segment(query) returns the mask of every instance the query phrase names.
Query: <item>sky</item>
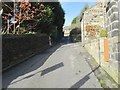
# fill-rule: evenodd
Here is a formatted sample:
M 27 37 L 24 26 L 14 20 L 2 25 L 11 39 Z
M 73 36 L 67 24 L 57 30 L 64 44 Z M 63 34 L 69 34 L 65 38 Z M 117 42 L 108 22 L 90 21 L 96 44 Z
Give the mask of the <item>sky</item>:
M 83 8 L 86 3 L 88 3 L 89 6 L 95 5 L 96 2 L 61 2 L 62 8 L 64 9 L 65 13 L 65 22 L 64 26 L 68 26 L 72 24 L 71 23 L 73 19 L 74 18 L 80 14 L 80 12 Z

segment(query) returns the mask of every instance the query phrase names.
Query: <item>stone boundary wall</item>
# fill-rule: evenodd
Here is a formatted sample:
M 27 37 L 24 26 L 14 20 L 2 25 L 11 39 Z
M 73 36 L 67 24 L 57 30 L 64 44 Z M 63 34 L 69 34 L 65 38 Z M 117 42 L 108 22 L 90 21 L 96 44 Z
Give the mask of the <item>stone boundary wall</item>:
M 39 35 L 35 34 L 37 35 L 22 35 L 16 36 L 18 35 L 3 36 L 2 39 L 2 68 L 3 70 L 8 68 L 21 62 L 25 60 L 25 58 L 29 57 L 29 56 L 38 52 L 39 52 L 43 51 L 49 47 L 49 39 L 47 35 Z
M 99 64 L 99 60 L 100 60 L 102 68 L 115 80 L 118 84 L 120 84 L 119 79 L 120 81 L 119 77 L 120 69 L 119 71 L 119 66 L 120 60 L 119 62 L 120 56 L 120 51 L 119 53 L 120 48 L 119 50 L 120 42 L 118 41 L 118 37 L 116 36 L 117 37 L 108 38 L 108 47 L 109 57 L 109 61 L 107 62 L 105 61 L 104 56 L 104 38 L 97 39 L 93 40 L 86 41 L 85 43 L 85 47 L 90 54 L 91 54 L 98 64 Z M 100 45 L 100 50 L 99 48 Z

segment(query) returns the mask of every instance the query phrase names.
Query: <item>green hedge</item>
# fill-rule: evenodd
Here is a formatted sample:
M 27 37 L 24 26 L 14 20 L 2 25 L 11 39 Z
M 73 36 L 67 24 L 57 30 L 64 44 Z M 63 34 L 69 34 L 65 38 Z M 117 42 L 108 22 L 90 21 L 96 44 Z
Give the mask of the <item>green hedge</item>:
M 10 67 L 19 63 L 23 61 L 24 59 L 25 58 L 39 51 L 42 51 L 48 48 L 49 46 L 49 39 L 47 35 L 40 35 L 34 34 L 36 35 L 4 35 L 2 38 L 2 65 L 3 69 Z

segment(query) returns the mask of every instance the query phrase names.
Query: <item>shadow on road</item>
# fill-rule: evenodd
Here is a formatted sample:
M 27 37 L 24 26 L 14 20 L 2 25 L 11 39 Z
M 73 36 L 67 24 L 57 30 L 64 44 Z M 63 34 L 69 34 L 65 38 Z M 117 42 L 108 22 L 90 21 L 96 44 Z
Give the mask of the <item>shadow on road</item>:
M 21 76 L 25 75 L 34 71 L 41 67 L 54 52 L 63 45 L 65 44 L 69 44 L 69 37 L 64 37 L 66 38 L 63 38 L 61 42 L 58 44 L 43 52 L 38 54 L 31 58 L 18 65 L 15 66 L 9 69 L 4 72 L 3 71 L 2 78 L 2 88 L 6 89 L 10 84 L 13 84 L 20 81 L 21 80 L 15 81 L 14 80 Z M 65 65 L 62 64 L 64 63 L 59 63 L 59 64 L 52 67 L 46 69 L 42 71 L 42 75 L 44 75 L 50 72 L 51 71 L 52 71 Z M 34 75 L 33 73 L 32 75 L 30 75 L 26 77 L 21 79 L 22 80 L 26 78 L 28 78 Z
M 10 82 L 11 85 L 23 80 L 31 77 L 41 72 L 41 76 L 42 76 L 55 70 L 60 68 L 64 66 L 63 62 L 60 63 L 55 65 L 44 70 L 41 70 L 31 74 L 29 74 L 26 76 L 18 80 L 11 83 Z
M 73 88 L 78 89 L 87 82 L 90 78 L 89 75 L 90 77 L 90 73 L 91 74 L 97 70 L 100 66 L 97 67 L 89 73 L 76 83 L 74 85 L 73 84 L 69 90 L 73 90 Z
M 41 71 L 42 72 L 41 75 L 42 76 L 46 74 L 55 70 L 64 66 L 63 62 L 60 63 L 46 69 Z

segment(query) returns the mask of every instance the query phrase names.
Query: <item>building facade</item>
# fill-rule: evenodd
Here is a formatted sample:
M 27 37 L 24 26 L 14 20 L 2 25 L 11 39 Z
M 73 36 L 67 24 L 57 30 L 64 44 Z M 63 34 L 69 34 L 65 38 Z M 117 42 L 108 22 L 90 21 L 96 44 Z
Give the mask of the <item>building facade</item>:
M 118 25 L 119 21 L 119 17 L 118 14 L 119 16 L 118 9 L 118 0 L 110 0 L 108 1 L 106 7 L 107 5 L 106 9 L 106 13 L 107 19 L 106 23 L 107 21 L 106 26 L 108 33 L 109 37 L 113 37 L 118 36 L 118 31 L 119 31 L 118 27 L 119 23 Z
M 97 0 L 97 1 L 96 5 L 92 6 L 92 7 L 85 11 L 81 18 L 80 22 L 81 22 L 82 40 L 84 46 L 85 41 L 91 39 L 91 38 L 88 37 L 93 34 L 93 36 L 97 37 L 98 35 L 99 37 L 100 28 L 105 28 L 105 11 L 104 13 L 105 9 L 105 6 L 104 8 L 105 4 L 104 2 L 100 2 Z M 87 28 L 90 28 L 91 33 L 90 34 L 87 30 Z
M 113 78 L 116 82 L 120 84 L 119 80 L 120 80 L 119 74 L 120 72 L 119 67 L 120 69 L 120 35 L 119 37 L 120 33 L 120 0 L 108 0 L 106 3 L 106 29 L 108 33 L 108 47 L 109 53 L 108 51 L 109 55 L 109 62 L 107 63 L 109 67 L 109 69 L 107 71 Z
M 120 84 L 120 0 L 103 0 L 106 2 L 102 2 L 103 7 L 100 10 L 100 2 L 97 2 L 96 6 L 94 6 L 85 12 L 83 16 L 82 15 L 81 23 L 83 41 L 85 45 L 85 46 L 88 51 L 95 59 L 101 66 L 114 80 L 116 82 L 119 84 Z M 99 25 L 101 29 L 102 28 L 106 28 L 105 29 L 107 32 L 107 37 L 101 37 L 94 39 L 93 40 L 86 37 L 87 35 L 85 26 L 87 25 L 92 25 L 90 26 Z M 94 13 L 99 17 L 93 17 Z M 99 33 L 98 35 L 100 36 Z
M 70 26 L 67 26 L 63 28 L 64 36 L 69 36 L 70 34 Z

